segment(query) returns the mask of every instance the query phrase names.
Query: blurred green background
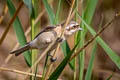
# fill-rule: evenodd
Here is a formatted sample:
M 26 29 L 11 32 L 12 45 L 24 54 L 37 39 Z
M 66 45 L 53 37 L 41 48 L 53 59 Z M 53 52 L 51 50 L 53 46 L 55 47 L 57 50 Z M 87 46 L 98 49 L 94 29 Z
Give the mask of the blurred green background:
M 92 76 L 91 80 L 119 80 L 120 78 L 120 71 L 113 61 L 110 59 L 102 47 L 98 44 L 97 47 L 95 56 L 93 69 Z M 10 52 L 18 42 L 15 31 L 14 32 L 13 27 L 11 27 L 5 39 L 0 47 L 0 66 L 3 67 L 7 68 L 20 70 L 25 72 L 29 67 L 28 66 L 23 56 L 22 55 L 18 57 L 13 56 L 10 58 L 9 54 Z M 108 22 L 113 18 L 116 13 L 120 11 L 120 0 L 98 0 L 98 1 L 95 8 L 95 12 L 93 15 L 93 19 L 92 19 L 90 24 L 92 27 L 96 32 L 100 29 Z M 119 28 L 120 22 L 120 18 L 118 18 L 109 26 L 112 26 L 108 28 L 100 35 L 101 37 L 114 52 L 119 56 L 120 56 L 120 48 L 119 50 L 120 42 L 120 26 Z M 37 27 L 34 34 L 32 35 L 36 35 L 40 30 L 42 28 L 48 25 L 52 25 L 51 24 L 49 17 L 42 0 L 38 0 L 38 2 L 36 2 L 37 9 L 35 13 L 37 16 L 41 11 L 41 14 L 44 10 L 44 14 L 43 14 L 38 22 Z M 27 31 L 27 30 L 32 23 L 31 24 L 32 19 L 30 22 L 31 17 L 30 16 L 30 11 L 26 5 L 24 4 L 18 14 L 18 16 L 22 25 L 24 32 Z M 2 12 L 6 9 L 6 4 L 8 3 L 4 0 L 0 0 L 0 17 L 3 16 L 3 19 L 1 23 L 0 21 L 0 36 L 2 36 L 2 34 L 6 28 L 11 18 L 9 13 L 7 9 L 6 12 L 7 13 Z M 62 0 L 62 1 L 59 14 L 59 20 L 55 23 L 60 23 L 66 20 L 72 0 Z M 24 76 L 24 75 L 13 73 L 15 72 L 1 71 L 0 69 L 0 80 L 22 80 Z M 69 66 L 68 64 L 63 71 L 59 78 L 63 80 L 74 80 L 74 75 L 73 77 L 74 72 Z M 86 48 L 85 49 L 84 69 L 84 73 L 83 74 L 86 74 L 86 72 L 88 68 L 89 60 L 90 62 L 91 52 L 93 47 L 93 43 L 92 43 Z M 54 13 L 56 13 L 57 12 L 59 0 L 48 0 L 49 3 Z M 64 57 L 64 55 L 61 49 L 59 49 L 59 53 L 57 55 L 57 60 L 53 66 L 55 69 L 63 59 Z M 78 0 L 78 10 L 80 14 L 82 14 L 83 4 L 86 9 L 87 1 L 87 0 L 82 1 L 83 0 L 80 1 Z M 41 76 L 44 68 L 45 59 L 44 59 L 39 63 L 38 72 Z M 72 49 L 74 46 L 74 35 L 67 40 L 70 48 Z M 79 64 L 77 59 L 76 75 L 76 80 L 80 80 L 79 77 Z M 87 42 L 92 36 L 89 31 L 87 33 L 85 36 L 84 42 Z M 21 0 L 11 0 L 16 8 L 17 8 Z M 28 43 L 31 39 L 31 34 L 30 34 L 26 36 L 27 41 Z M 84 80 L 85 79 L 85 75 L 82 76 L 82 79 Z M 82 21 L 78 18 L 77 22 L 78 22 Z M 112 78 L 109 79 L 109 78 L 112 74 Z M 89 15 L 89 11 L 88 9 L 88 13 Z M 92 1 L 90 0 L 88 0 L 88 1 Z M 6 60 L 9 59 L 8 61 Z

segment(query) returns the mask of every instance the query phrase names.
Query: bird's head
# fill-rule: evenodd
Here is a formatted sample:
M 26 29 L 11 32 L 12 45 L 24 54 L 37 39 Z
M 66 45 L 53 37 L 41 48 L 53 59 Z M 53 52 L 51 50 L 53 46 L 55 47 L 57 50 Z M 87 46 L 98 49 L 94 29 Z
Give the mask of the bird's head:
M 73 21 L 69 22 L 70 23 L 66 26 L 65 35 L 66 36 L 70 36 L 74 34 L 75 32 L 80 31 L 83 29 L 81 28 L 80 28 L 79 24 L 77 22 Z

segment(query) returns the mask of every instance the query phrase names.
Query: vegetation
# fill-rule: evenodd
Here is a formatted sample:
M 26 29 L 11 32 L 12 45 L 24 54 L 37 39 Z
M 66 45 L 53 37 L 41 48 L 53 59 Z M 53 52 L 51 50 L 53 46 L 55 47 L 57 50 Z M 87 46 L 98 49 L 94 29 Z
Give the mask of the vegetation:
M 34 38 L 39 32 L 43 25 L 51 25 L 62 24 L 60 23 L 65 22 L 64 28 L 65 28 L 69 21 L 73 20 L 80 23 L 80 27 L 83 28 L 83 31 L 78 32 L 69 40 L 63 42 L 61 46 L 60 43 L 53 54 L 53 58 L 58 58 L 56 62 L 51 62 L 49 56 L 46 55 L 52 44 L 39 56 L 39 51 L 34 50 L 30 51 L 26 51 L 24 54 L 24 61 L 27 65 L 27 71 L 19 71 L 15 69 L 11 69 L 3 67 L 0 67 L 0 70 L 14 72 L 18 75 L 23 74 L 23 78 L 20 78 L 25 80 L 29 77 L 30 80 L 35 80 L 39 79 L 44 80 L 55 80 L 59 79 L 66 80 L 66 79 L 70 80 L 96 80 L 100 79 L 105 80 L 115 79 L 119 79 L 118 72 L 114 71 L 117 69 L 120 70 L 120 58 L 116 52 L 107 43 L 100 34 L 102 33 L 109 29 L 108 27 L 114 27 L 110 25 L 113 24 L 120 15 L 119 11 L 113 15 L 112 16 L 106 23 L 104 20 L 104 16 L 102 16 L 98 22 L 97 27 L 95 24 L 95 16 L 97 8 L 97 4 L 99 4 L 99 0 L 84 0 L 86 1 L 78 0 L 41 0 L 43 1 L 37 0 L 25 0 L 21 1 L 17 0 L 6 0 L 6 4 L 8 4 L 4 6 L 7 8 L 8 6 L 8 14 L 9 12 L 11 18 L 9 22 L 8 21 L 8 25 L 3 32 L 2 36 L 0 38 L 0 45 L 5 45 L 2 41 L 6 42 L 7 35 L 10 33 L 9 29 L 11 28 L 13 23 L 13 28 L 17 38 L 17 44 L 15 44 L 13 50 L 17 49 L 18 48 L 18 44 L 19 42 L 20 46 L 24 46 L 27 42 L 27 38 L 30 37 L 32 41 Z M 19 14 L 23 7 L 23 6 L 26 7 L 29 14 L 29 18 L 28 20 L 30 23 L 25 32 L 23 27 L 22 22 L 18 16 L 18 12 Z M 98 53 L 101 49 L 100 56 L 104 54 L 108 56 L 100 58 L 109 59 L 114 65 L 115 67 L 111 69 L 107 66 L 108 67 L 104 69 L 104 64 L 106 63 L 102 62 L 103 67 L 99 66 L 99 61 L 95 58 L 99 58 Z M 8 61 L 13 58 L 14 58 L 18 59 L 12 55 L 9 54 L 7 58 L 3 61 L 6 61 L 2 65 L 8 64 Z M 72 74 L 69 74 L 69 71 L 67 72 L 68 78 L 63 78 L 65 73 L 65 71 L 67 71 L 66 66 L 70 70 L 71 70 Z M 107 74 L 106 78 L 103 78 L 103 76 L 98 76 L 99 73 L 103 74 Z M 64 57 L 60 56 L 62 55 L 59 49 L 60 47 L 63 53 L 64 53 Z M 0 15 L 0 23 L 1 25 L 3 20 L 1 16 Z M 16 77 L 14 77 L 15 80 L 20 79 Z M 4 7 L 3 11 L 7 10 Z M 14 64 L 15 67 L 18 64 Z M 113 64 L 109 64 L 109 66 L 113 65 Z M 20 4 L 16 6 L 15 5 L 15 4 Z M 99 68 L 96 67 L 97 64 Z M 40 68 L 43 66 L 43 69 Z M 38 75 L 38 74 L 42 74 L 43 75 Z M 74 44 L 74 46 L 70 45 Z M 40 65 L 40 63 L 44 64 Z M 2 14 L 5 15 L 6 13 Z M 105 52 L 103 52 L 104 49 Z M 63 32 L 64 34 L 64 29 Z M 30 34 L 31 36 L 28 35 Z M 58 59 L 60 58 L 61 60 Z

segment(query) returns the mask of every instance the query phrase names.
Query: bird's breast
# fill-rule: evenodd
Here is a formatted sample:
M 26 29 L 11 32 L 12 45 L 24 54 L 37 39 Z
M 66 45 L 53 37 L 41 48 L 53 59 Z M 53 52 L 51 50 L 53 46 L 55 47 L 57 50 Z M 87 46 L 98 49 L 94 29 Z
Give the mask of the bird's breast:
M 49 45 L 50 44 L 54 41 L 56 37 L 54 33 L 52 32 L 45 32 L 41 34 L 37 37 L 37 38 L 32 41 L 32 46 L 38 48 L 39 50 L 46 49 Z

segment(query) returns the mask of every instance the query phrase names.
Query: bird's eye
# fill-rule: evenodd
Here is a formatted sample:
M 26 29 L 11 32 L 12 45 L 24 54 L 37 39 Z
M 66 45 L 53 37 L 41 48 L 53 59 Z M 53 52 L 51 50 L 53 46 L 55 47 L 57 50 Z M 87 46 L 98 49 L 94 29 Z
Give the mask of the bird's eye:
M 75 24 L 72 28 L 71 26 L 71 29 L 77 28 L 77 26 Z
M 78 26 L 73 26 L 75 28 Z

